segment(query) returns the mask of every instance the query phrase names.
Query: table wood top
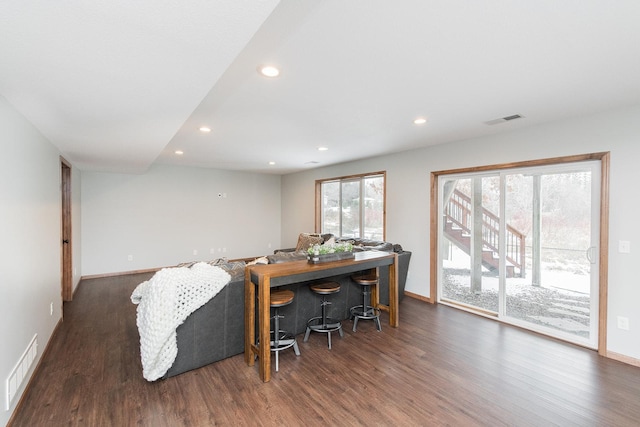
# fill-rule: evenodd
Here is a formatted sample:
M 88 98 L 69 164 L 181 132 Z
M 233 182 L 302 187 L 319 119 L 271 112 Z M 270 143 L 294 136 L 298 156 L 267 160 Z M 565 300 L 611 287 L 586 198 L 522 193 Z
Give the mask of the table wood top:
M 306 260 L 291 261 L 282 263 L 272 264 L 247 266 L 252 282 L 257 283 L 260 277 L 269 277 L 271 281 L 271 286 L 277 286 L 322 278 L 327 276 L 327 270 L 332 270 L 332 275 L 338 275 L 393 264 L 397 254 L 388 252 L 373 250 L 354 252 L 355 257 L 351 259 L 332 261 L 324 263 L 310 263 Z

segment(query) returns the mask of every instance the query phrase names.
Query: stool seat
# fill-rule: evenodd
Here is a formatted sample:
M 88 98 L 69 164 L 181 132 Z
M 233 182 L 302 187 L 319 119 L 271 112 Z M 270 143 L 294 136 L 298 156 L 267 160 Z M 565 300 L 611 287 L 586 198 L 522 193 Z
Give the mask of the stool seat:
M 322 315 L 309 319 L 307 323 L 307 328 L 305 333 L 304 342 L 307 342 L 311 331 L 327 333 L 328 348 L 331 349 L 331 332 L 338 331 L 342 338 L 344 335 L 340 320 L 327 316 L 326 307 L 332 303 L 326 300 L 326 296 L 340 291 L 340 283 L 330 282 L 323 282 L 315 283 L 309 286 L 309 289 L 313 292 L 322 296 L 322 301 L 321 305 L 322 311 Z
M 294 295 L 293 291 L 289 290 L 274 290 L 270 292 L 271 297 L 271 301 L 270 306 L 273 307 L 281 307 L 289 304 L 293 301 Z
M 310 285 L 310 289 L 315 293 L 322 295 L 326 295 L 336 293 L 340 291 L 340 284 L 335 282 L 324 282 Z
M 361 285 L 377 285 L 378 283 L 378 278 L 376 274 L 374 273 L 366 273 L 364 274 L 358 274 L 354 275 L 351 277 L 353 281 Z
M 356 332 L 358 320 L 374 320 L 377 330 L 381 332 L 380 311 L 377 307 L 373 307 L 371 302 L 367 300 L 371 292 L 371 286 L 378 286 L 378 279 L 377 272 L 374 270 L 363 273 L 358 273 L 351 276 L 351 279 L 356 283 L 362 286 L 362 304 L 350 308 L 351 317 L 354 319 L 353 332 Z

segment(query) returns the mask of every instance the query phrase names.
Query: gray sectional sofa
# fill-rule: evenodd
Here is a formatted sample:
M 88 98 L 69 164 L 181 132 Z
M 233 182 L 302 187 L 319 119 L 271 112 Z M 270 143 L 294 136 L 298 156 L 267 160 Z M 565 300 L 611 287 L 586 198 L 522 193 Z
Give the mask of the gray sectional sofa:
M 232 278 L 225 288 L 207 303 L 189 316 L 177 330 L 178 353 L 174 363 L 163 378 L 168 378 L 244 352 L 244 261 L 216 264 L 230 272 Z M 281 322 L 281 328 L 297 335 L 305 332 L 307 319 L 320 315 L 320 305 L 321 297 L 311 292 L 307 286 L 312 282 L 303 282 L 283 287 L 294 290 L 295 296 L 293 303 L 280 309 L 285 318 Z M 341 284 L 341 292 L 331 296 L 330 316 L 347 320 L 350 315 L 349 308 L 361 303 L 361 288 L 346 275 L 328 278 Z M 384 250 L 398 253 L 399 293 L 399 301 L 403 299 L 411 252 L 403 250 L 401 246 L 383 242 L 360 239 L 353 239 L 355 250 Z M 285 262 L 305 257 L 289 249 L 277 252 L 268 258 L 270 263 Z M 380 302 L 388 305 L 388 266 L 380 268 Z

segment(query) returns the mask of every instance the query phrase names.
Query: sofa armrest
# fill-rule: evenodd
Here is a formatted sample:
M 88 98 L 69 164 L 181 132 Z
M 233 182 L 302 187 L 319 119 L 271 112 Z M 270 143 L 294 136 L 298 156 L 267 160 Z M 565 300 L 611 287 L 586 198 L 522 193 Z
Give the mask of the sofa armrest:
M 178 353 L 174 362 L 163 378 L 171 377 L 244 352 L 244 279 L 242 278 L 229 283 L 213 298 L 189 316 L 176 330 Z
M 278 249 L 274 250 L 273 254 L 277 254 L 279 252 L 295 252 L 296 248 L 285 248 L 281 249 Z

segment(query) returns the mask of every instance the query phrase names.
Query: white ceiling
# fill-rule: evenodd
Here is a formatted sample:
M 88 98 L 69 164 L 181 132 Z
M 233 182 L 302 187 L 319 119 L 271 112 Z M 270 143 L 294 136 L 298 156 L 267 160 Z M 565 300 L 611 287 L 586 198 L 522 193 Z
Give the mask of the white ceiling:
M 0 5 L 0 92 L 81 170 L 142 173 L 154 162 L 278 174 L 479 136 L 640 103 L 640 0 L 483 0 L 399 0 L 216 0 L 148 0 L 103 2 L 32 0 L 1 0 Z M 258 65 L 267 63 L 281 67 L 281 77 L 269 79 L 257 74 Z M 519 113 L 526 118 L 494 125 L 485 122 Z M 420 115 L 428 122 L 418 127 L 411 122 Z M 206 125 L 213 130 L 205 135 L 197 129 Z

